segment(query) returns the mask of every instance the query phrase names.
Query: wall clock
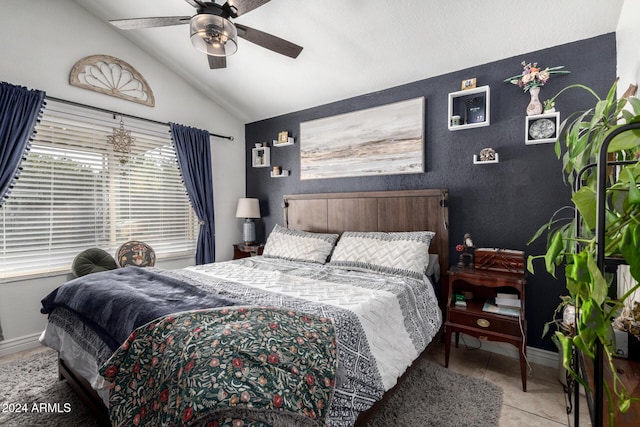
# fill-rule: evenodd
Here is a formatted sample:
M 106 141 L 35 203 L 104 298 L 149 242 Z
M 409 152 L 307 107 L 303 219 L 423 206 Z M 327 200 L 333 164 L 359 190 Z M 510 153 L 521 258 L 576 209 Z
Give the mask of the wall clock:
M 557 132 L 559 128 L 559 112 L 554 112 L 545 114 L 526 116 L 525 135 L 525 144 L 534 144 L 555 142 L 557 138 Z

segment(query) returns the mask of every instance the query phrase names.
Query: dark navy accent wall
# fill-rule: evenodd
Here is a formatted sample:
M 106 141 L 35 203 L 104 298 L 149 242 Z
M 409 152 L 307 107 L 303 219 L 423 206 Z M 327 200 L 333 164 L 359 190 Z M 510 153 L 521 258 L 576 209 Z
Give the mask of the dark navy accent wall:
M 589 86 L 603 98 L 616 77 L 616 35 L 612 33 L 593 38 L 521 55 L 471 68 L 253 123 L 246 124 L 246 170 L 247 196 L 260 198 L 263 217 L 258 223 L 258 237 L 263 240 L 276 223 L 282 224 L 281 199 L 284 194 L 448 188 L 450 195 L 450 259 L 456 263 L 455 244 L 460 243 L 465 233 L 470 232 L 476 247 L 493 247 L 525 250 L 528 255 L 544 253 L 544 242 L 537 242 L 530 246 L 525 245 L 541 224 L 545 223 L 557 209 L 570 203 L 570 189 L 563 183 L 560 160 L 554 155 L 554 144 L 525 145 L 525 111 L 530 95 L 503 80 L 521 71 L 521 61 L 538 62 L 542 67 L 564 65 L 572 74 L 553 75 L 540 92 L 541 101 L 549 98 L 569 84 L 580 83 Z M 425 173 L 418 174 L 313 180 L 300 181 L 299 132 L 301 122 L 405 100 L 425 96 Z M 526 313 L 528 321 L 528 344 L 535 347 L 556 350 L 549 338 L 541 338 L 543 326 L 551 317 L 565 289 L 563 281 L 555 279 L 546 273 L 542 264 L 537 264 L 538 273 L 529 277 L 526 294 Z M 447 111 L 448 93 L 458 91 L 462 80 L 477 77 L 478 86 L 490 85 L 491 126 L 450 132 L 447 127 Z M 296 141 L 294 146 L 271 148 L 271 164 L 291 170 L 291 177 L 270 178 L 270 168 L 251 168 L 250 155 L 255 142 L 271 142 L 283 130 L 289 131 Z M 572 112 L 594 106 L 594 97 L 579 89 L 572 89 L 562 94 L 555 104 L 563 120 Z M 493 147 L 499 154 L 499 164 L 473 165 L 472 157 L 486 147 Z M 348 79 L 367 79 L 366 69 L 362 74 Z

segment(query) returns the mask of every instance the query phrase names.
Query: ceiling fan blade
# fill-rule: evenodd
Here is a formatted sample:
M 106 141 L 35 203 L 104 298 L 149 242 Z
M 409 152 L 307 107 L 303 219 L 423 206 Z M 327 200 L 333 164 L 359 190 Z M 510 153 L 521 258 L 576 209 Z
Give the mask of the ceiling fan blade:
M 184 0 L 193 7 L 197 9 L 199 8 L 203 8 L 205 7 L 205 3 L 203 1 L 197 0 Z
M 115 20 L 110 20 L 109 23 L 117 28 L 125 30 L 170 26 L 190 23 L 191 16 L 175 16 L 173 17 L 157 17 L 139 18 Z
M 304 48 L 291 42 L 253 28 L 235 23 L 238 32 L 238 36 L 243 38 L 257 45 L 283 55 L 293 58 L 296 58 Z
M 210 69 L 219 69 L 226 68 L 226 57 L 207 55 L 209 65 Z
M 271 0 L 228 0 L 222 8 L 226 8 L 227 6 L 235 8 L 237 10 L 236 14 L 239 16 L 247 13 L 269 2 Z

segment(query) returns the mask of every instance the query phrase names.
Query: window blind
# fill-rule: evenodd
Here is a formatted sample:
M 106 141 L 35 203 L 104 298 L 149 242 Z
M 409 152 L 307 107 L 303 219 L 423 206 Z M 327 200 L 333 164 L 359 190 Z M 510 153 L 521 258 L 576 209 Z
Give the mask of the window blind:
M 128 118 L 124 120 L 124 127 L 134 139 L 130 154 L 115 152 L 108 138 L 120 125 L 120 117 L 48 100 L 30 151 L 22 165 L 22 172 L 0 213 L 2 237 L 0 280 L 5 280 L 58 273 L 70 270 L 73 259 L 81 251 L 90 247 L 99 247 L 114 255 L 117 248 L 129 239 L 147 242 L 155 251 L 158 259 L 194 255 L 199 226 L 181 179 L 168 127 Z

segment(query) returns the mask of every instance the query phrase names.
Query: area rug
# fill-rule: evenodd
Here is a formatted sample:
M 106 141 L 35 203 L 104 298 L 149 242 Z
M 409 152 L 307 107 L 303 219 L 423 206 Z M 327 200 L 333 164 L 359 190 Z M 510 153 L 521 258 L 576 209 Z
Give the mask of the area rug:
M 397 426 L 434 426 L 443 427 L 452 426 L 486 427 L 498 425 L 502 401 L 502 389 L 486 381 L 458 374 L 427 361 L 419 361 L 415 369 L 369 423 L 368 427 Z M 66 382 L 58 380 L 56 352 L 46 351 L 21 360 L 0 365 L 0 426 L 6 427 L 43 426 L 86 427 L 98 426 L 98 420 L 91 414 Z

